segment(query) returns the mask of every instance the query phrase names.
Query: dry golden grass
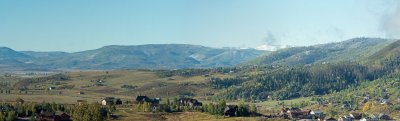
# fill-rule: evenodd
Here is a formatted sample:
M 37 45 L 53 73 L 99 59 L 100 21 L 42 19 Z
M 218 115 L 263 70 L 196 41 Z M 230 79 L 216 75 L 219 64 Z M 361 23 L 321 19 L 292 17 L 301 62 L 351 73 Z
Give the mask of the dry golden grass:
M 12 94 L 0 94 L 0 101 L 3 100 L 12 101 L 19 97 L 27 101 L 40 102 L 44 101 L 49 102 L 74 103 L 78 100 L 86 100 L 89 102 L 99 102 L 102 98 L 111 96 L 125 100 L 133 100 L 138 95 L 146 95 L 152 97 L 170 98 L 171 99 L 183 94 L 194 94 L 196 99 L 205 99 L 204 95 L 207 93 L 214 93 L 219 90 L 212 89 L 206 85 L 207 79 L 208 77 L 201 76 L 185 77 L 178 76 L 162 78 L 158 77 L 156 72 L 131 70 L 117 70 L 115 71 L 84 71 L 66 72 L 62 74 L 70 76 L 70 80 L 61 82 L 61 85 L 53 85 L 53 81 L 49 81 L 29 84 L 28 88 L 30 89 L 27 94 L 22 94 L 17 90 L 13 90 Z M 64 85 L 70 85 L 75 86 L 71 89 L 59 89 L 48 91 L 44 90 L 51 86 L 61 86 Z M 137 89 L 131 90 L 121 88 L 122 85 L 130 85 L 137 86 Z M 104 82 L 104 86 L 95 86 L 97 80 L 101 80 Z M 214 76 L 225 78 L 230 77 L 230 75 L 218 74 L 213 75 Z M 83 95 L 76 94 L 79 92 L 84 92 Z
M 162 78 L 158 77 L 155 72 L 127 70 L 120 70 L 118 71 L 79 71 L 62 73 L 71 77 L 69 81 L 63 81 L 61 85 L 73 85 L 73 89 L 58 89 L 47 91 L 44 89 L 50 86 L 58 86 L 52 84 L 52 81 L 48 81 L 43 83 L 34 83 L 29 85 L 29 89 L 42 89 L 40 90 L 30 90 L 26 93 L 13 90 L 11 94 L 0 94 L 0 102 L 14 102 L 17 98 L 21 98 L 28 102 L 52 102 L 70 104 L 76 104 L 76 100 L 85 100 L 89 102 L 100 102 L 105 97 L 113 96 L 112 97 L 120 98 L 124 101 L 129 100 L 133 100 L 138 95 L 146 95 L 151 97 L 172 98 L 185 93 L 193 93 L 197 99 L 199 99 L 204 102 L 207 102 L 204 95 L 207 93 L 214 93 L 220 90 L 211 89 L 210 86 L 206 85 L 208 77 L 201 76 L 187 77 L 176 76 L 172 77 Z M 195 112 L 173 113 L 152 113 L 136 112 L 129 109 L 117 109 L 119 110 L 116 114 L 121 116 L 119 120 L 128 121 L 151 121 L 153 120 L 182 121 L 251 121 L 259 119 L 255 117 L 234 117 L 228 118 L 220 116 L 208 115 L 210 114 Z M 129 85 L 138 86 L 136 89 L 132 90 L 121 88 L 122 85 Z M 228 78 L 232 76 L 231 75 L 216 74 L 212 77 Z M 94 86 L 97 80 L 101 80 L 104 81 L 105 86 Z M 78 92 L 84 92 L 84 94 L 78 94 Z

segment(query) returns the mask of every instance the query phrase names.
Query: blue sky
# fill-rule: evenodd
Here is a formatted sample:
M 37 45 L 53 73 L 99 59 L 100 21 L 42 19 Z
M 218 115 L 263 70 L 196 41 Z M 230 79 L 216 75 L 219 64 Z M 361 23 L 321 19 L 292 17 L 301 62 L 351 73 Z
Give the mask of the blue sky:
M 214 47 L 256 47 L 263 44 L 285 45 L 300 46 L 340 41 L 356 37 L 367 37 L 400 38 L 400 15 L 399 2 L 394 0 L 274 0 L 1 0 L 0 5 L 0 46 L 4 46 L 19 50 L 50 51 L 62 51 L 73 52 L 97 48 L 108 45 L 168 44 L 172 43 L 183 44 L 193 44 Z

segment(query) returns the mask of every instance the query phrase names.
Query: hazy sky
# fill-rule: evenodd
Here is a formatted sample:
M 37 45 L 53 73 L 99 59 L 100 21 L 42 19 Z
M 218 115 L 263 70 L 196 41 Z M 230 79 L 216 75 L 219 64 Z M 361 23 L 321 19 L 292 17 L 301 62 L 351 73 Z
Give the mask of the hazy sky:
M 170 43 L 195 44 L 214 47 L 255 47 L 263 44 L 290 45 L 298 46 L 339 41 L 355 37 L 367 37 L 400 38 L 400 3 L 394 0 L 274 0 L 0 0 L 0 46 L 6 46 L 18 50 L 53 51 L 57 50 L 72 52 L 97 48 L 107 45 L 163 44 Z

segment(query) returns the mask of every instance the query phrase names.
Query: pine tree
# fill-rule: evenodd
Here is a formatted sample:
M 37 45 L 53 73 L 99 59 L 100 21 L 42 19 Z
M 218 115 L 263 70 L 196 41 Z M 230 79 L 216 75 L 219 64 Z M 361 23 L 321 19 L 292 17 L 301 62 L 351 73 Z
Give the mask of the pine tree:
M 221 100 L 218 105 L 217 108 L 217 112 L 218 110 L 217 114 L 222 115 L 223 115 L 224 108 L 226 107 L 226 101 L 225 100 Z
M 251 105 L 250 106 L 250 113 L 254 114 L 257 113 L 257 109 L 255 105 L 253 104 Z
M 7 116 L 6 121 L 14 121 L 14 120 L 16 117 L 16 112 L 12 111 L 9 111 L 7 114 Z
M 6 119 L 5 114 L 4 115 L 2 111 L 0 111 L 0 121 L 4 121 Z

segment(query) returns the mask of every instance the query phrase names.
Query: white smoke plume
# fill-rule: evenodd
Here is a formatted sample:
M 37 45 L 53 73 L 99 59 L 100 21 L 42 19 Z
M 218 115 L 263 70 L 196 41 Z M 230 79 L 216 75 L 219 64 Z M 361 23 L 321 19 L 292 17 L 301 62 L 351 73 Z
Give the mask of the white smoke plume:
M 390 38 L 400 38 L 400 2 L 396 2 L 397 5 L 395 10 L 389 14 L 383 17 L 382 23 L 382 27 L 383 31 L 389 39 Z

